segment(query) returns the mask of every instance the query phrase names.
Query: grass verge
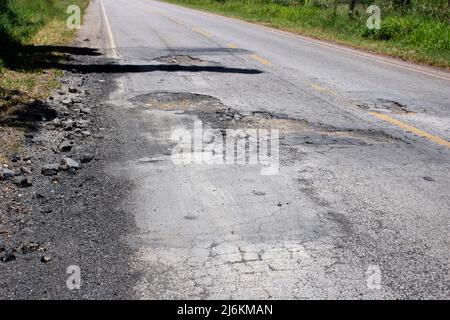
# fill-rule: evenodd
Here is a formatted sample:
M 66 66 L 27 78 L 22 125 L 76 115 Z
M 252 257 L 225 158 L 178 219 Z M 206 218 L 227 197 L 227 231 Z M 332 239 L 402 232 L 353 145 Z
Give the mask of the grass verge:
M 164 0 L 164 1 L 189 7 L 217 13 L 316 38 L 335 42 L 377 53 L 384 54 L 407 60 L 444 68 L 450 69 L 450 31 L 448 2 L 441 0 L 412 0 L 411 5 L 408 9 L 390 7 L 394 1 L 360 1 L 352 17 L 349 16 L 347 4 L 337 0 L 307 0 L 256 0 L 252 1 L 242 0 Z M 370 15 L 366 12 L 368 4 L 378 4 L 381 9 L 381 30 L 369 30 L 365 24 Z
M 40 67 L 38 61 L 55 61 L 65 58 L 61 48 L 66 45 L 73 39 L 74 31 L 67 28 L 66 23 L 68 16 L 67 9 L 69 5 L 78 5 L 83 12 L 89 4 L 89 0 L 0 0 L 0 42 L 1 46 L 0 53 L 0 163 L 7 164 L 10 156 L 19 152 L 25 129 L 3 125 L 2 119 L 17 108 L 24 108 L 34 100 L 47 98 L 54 89 L 58 87 L 58 78 L 62 73 L 58 70 Z
M 68 6 L 73 4 L 78 5 L 83 11 L 87 6 L 90 0 L 0 0 L 0 40 L 2 44 L 2 49 L 0 53 L 0 112 L 5 112 L 10 107 L 28 100 L 45 98 L 57 85 L 57 76 L 61 75 L 57 70 L 43 69 L 33 63 L 35 59 L 42 59 L 62 57 L 61 52 L 52 51 L 52 48 L 65 45 L 72 39 L 74 32 L 66 27 L 66 21 L 68 17 L 66 11 Z

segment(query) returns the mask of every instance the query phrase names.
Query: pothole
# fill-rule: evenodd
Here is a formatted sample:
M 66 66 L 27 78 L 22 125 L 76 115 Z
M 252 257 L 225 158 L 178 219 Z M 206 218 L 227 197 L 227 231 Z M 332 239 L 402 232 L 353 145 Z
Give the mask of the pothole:
M 219 99 L 210 96 L 190 93 L 156 92 L 135 98 L 136 102 L 143 103 L 147 108 L 170 111 L 180 111 L 183 113 L 196 115 L 199 119 L 213 128 L 218 129 L 264 129 L 269 130 L 278 129 L 280 133 L 281 143 L 285 145 L 366 145 L 374 143 L 384 143 L 396 140 L 396 139 L 381 131 L 367 130 L 341 129 L 319 124 L 310 123 L 303 119 L 295 119 L 283 114 L 279 114 L 265 111 L 260 111 L 242 112 L 222 104 Z
M 359 103 L 358 104 L 359 107 L 365 110 L 374 111 L 388 111 L 392 113 L 398 114 L 402 114 L 415 113 L 409 110 L 408 110 L 407 106 L 400 103 L 392 100 L 382 99 L 377 99 L 375 102 L 371 101 L 366 101 Z
M 328 131 L 318 129 L 320 130 L 309 130 L 302 133 L 295 133 L 284 135 L 281 139 L 281 144 L 289 146 L 298 145 L 352 145 L 369 145 L 375 143 L 386 143 L 394 141 L 396 139 L 382 132 L 373 130 L 336 130 Z
M 212 65 L 217 65 L 217 63 L 212 62 L 203 60 L 199 58 L 193 57 L 189 55 L 166 55 L 168 56 L 164 56 L 156 58 L 153 60 L 155 61 L 166 64 L 187 65 L 203 66 Z
M 208 96 L 183 92 L 179 93 L 165 92 L 158 92 L 147 95 L 141 96 L 135 99 L 141 102 L 143 102 L 146 106 L 153 109 L 172 111 L 207 110 L 215 111 L 218 108 L 222 107 L 222 105 L 218 99 Z
M 237 129 L 242 127 L 252 129 L 278 129 L 282 133 L 302 132 L 312 130 L 311 126 L 304 120 L 290 118 L 284 115 L 278 115 L 273 113 L 257 111 L 248 113 L 240 113 L 235 110 L 233 110 L 223 113 L 222 117 L 230 119 L 231 117 L 231 121 L 227 127 Z

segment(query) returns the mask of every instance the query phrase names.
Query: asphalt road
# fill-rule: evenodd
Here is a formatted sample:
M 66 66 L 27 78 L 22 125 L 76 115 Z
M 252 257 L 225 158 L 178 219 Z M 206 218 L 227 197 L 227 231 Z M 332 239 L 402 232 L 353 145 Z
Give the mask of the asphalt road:
M 137 0 L 97 0 L 92 3 L 86 25 L 80 34 L 91 39 L 90 45 L 99 45 L 120 65 L 103 71 L 121 73 L 108 104 L 123 112 L 116 131 L 125 159 L 112 159 L 105 169 L 108 176 L 132 180 L 133 187 L 128 190 L 119 208 L 134 217 L 136 230 L 122 239 L 135 252 L 129 270 L 140 275 L 132 297 L 153 299 L 170 298 L 284 298 L 288 299 L 351 298 L 449 298 L 448 250 L 449 246 L 450 170 L 450 73 L 374 55 L 219 16 L 156 1 Z M 173 163 L 172 153 L 176 144 L 171 138 L 175 130 L 193 130 L 196 121 L 217 135 L 221 129 L 279 129 L 279 171 L 263 176 L 260 165 L 240 164 Z

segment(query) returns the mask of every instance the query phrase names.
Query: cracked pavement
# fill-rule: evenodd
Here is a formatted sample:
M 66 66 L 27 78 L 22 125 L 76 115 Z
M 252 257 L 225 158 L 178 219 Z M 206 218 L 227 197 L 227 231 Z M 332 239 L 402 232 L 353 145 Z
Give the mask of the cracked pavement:
M 116 210 L 132 217 L 136 226 L 118 240 L 132 249 L 128 272 L 138 275 L 130 294 L 134 298 L 153 299 L 390 299 L 448 299 L 449 195 L 449 123 L 450 111 L 449 76 L 447 72 L 414 66 L 388 58 L 365 56 L 353 50 L 274 31 L 270 29 L 156 1 L 136 0 L 103 0 L 106 16 L 101 25 L 110 28 L 111 35 L 105 32 L 94 41 L 97 26 L 92 18 L 102 14 L 102 3 L 97 0 L 92 2 L 81 37 L 91 37 L 90 46 L 97 45 L 116 61 L 116 66 L 82 70 L 117 74 L 116 86 L 106 103 L 116 126 L 111 134 L 122 157 L 110 159 L 104 166 L 105 176 L 131 182 Z M 170 157 L 175 144 L 169 137 L 177 129 L 192 130 L 196 120 L 218 133 L 226 129 L 267 128 L 280 130 L 280 169 L 277 175 L 261 175 L 259 166 L 227 165 L 174 164 Z M 370 287 L 370 266 L 381 270 L 379 287 Z

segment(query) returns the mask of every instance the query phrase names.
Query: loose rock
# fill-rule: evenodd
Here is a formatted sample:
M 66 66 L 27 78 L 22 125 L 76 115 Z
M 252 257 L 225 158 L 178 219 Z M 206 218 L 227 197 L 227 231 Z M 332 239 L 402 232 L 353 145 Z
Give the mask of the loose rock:
M 63 99 L 62 104 L 67 105 L 69 105 L 73 103 L 72 99 L 69 98 L 64 100 Z
M 3 255 L 3 257 L 1 257 L 1 261 L 4 262 L 8 262 L 12 261 L 16 259 L 16 257 L 13 251 L 11 250 L 7 250 Z
M 59 165 L 57 164 L 47 164 L 41 168 L 41 173 L 46 176 L 52 176 L 57 174 L 59 170 Z
M 81 163 L 87 163 L 91 162 L 94 158 L 94 155 L 92 154 L 84 154 L 80 156 L 80 159 L 79 157 Z
M 74 160 L 70 158 L 66 157 L 67 158 L 63 158 L 61 162 L 62 164 L 61 168 L 64 170 L 74 169 L 76 170 L 80 168 L 80 167 L 79 163 Z
M 77 128 L 85 128 L 89 126 L 90 125 L 90 121 L 88 120 L 77 120 L 75 124 Z
M 7 169 L 0 169 L 0 180 L 8 180 L 14 177 L 15 176 L 15 172 L 11 170 Z
M 20 167 L 20 172 L 24 174 L 30 174 L 32 173 L 30 168 L 25 167 L 21 166 L 23 167 Z
M 86 107 L 81 107 L 80 109 L 80 113 L 81 112 L 85 114 L 91 114 L 91 109 Z
M 26 177 L 22 176 L 18 176 L 14 178 L 13 182 L 17 185 L 21 187 L 31 187 L 32 185 L 32 183 L 30 179 Z
M 64 152 L 70 151 L 72 148 L 72 143 L 68 141 L 63 141 L 59 146 L 59 151 Z
M 41 257 L 41 262 L 45 263 L 49 263 L 47 262 L 51 261 L 51 257 L 47 255 L 45 255 Z
M 253 193 L 254 195 L 261 196 L 267 194 L 265 192 L 261 191 L 254 190 Z

